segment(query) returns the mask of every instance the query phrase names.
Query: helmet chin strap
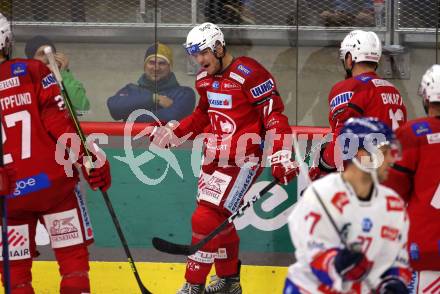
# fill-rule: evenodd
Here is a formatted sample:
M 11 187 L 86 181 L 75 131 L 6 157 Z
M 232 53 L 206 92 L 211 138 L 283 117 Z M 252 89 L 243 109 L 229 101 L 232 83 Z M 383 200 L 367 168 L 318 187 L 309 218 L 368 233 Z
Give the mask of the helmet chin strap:
M 369 174 L 370 174 L 371 177 L 374 184 L 375 185 L 377 186 L 379 183 L 377 171 L 377 169 L 376 167 L 370 168 L 371 167 L 366 167 L 363 165 L 361 163 L 357 158 L 352 158 L 352 162 L 354 163 L 356 167 L 365 172 Z M 374 155 L 373 157 L 373 166 L 378 166 L 378 162 L 376 157 Z
M 428 101 L 424 99 L 423 102 L 423 107 L 426 114 L 428 115 L 429 109 L 429 103 Z
M 346 74 L 345 78 L 348 79 L 352 77 L 352 68 L 347 68 L 345 65 L 345 61 L 342 61 L 343 66 L 346 72 Z
M 216 73 L 224 71 L 223 70 L 223 57 L 225 56 L 226 52 L 226 48 L 227 47 L 223 46 L 223 55 L 222 57 L 218 57 L 217 54 L 217 50 L 213 51 L 214 55 L 219 62 L 220 64 L 220 70 Z

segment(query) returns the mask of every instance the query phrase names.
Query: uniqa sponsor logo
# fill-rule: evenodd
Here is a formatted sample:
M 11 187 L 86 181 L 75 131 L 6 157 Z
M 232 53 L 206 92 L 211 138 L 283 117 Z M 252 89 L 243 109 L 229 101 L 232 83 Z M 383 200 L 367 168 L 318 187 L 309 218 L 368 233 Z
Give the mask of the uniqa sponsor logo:
M 350 100 L 353 95 L 353 92 L 345 92 L 336 96 L 331 100 L 330 105 L 330 109 L 332 110 L 338 106 L 346 103 Z
M 274 85 L 274 83 L 272 79 L 269 79 L 259 85 L 251 89 L 251 92 L 254 98 L 256 98 L 260 97 L 265 94 L 269 92 L 273 89 Z

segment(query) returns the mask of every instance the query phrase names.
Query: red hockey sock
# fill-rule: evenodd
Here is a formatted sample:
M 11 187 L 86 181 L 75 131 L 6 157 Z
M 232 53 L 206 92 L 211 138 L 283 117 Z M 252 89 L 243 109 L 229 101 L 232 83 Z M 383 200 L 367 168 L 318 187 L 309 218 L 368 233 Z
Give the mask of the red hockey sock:
M 88 258 L 89 255 L 87 247 L 83 246 L 77 246 L 75 247 L 69 247 L 57 249 L 55 251 L 55 255 L 59 264 L 62 278 L 60 286 L 60 294 L 73 294 L 90 293 L 90 284 L 88 274 L 89 269 Z
M 34 291 L 32 287 L 32 273 L 31 275 L 32 259 L 25 259 L 27 260 L 10 261 L 10 276 L 11 290 L 12 294 L 34 294 Z M 3 273 L 3 265 L 1 261 L 0 263 L 1 273 Z M 3 279 L 3 274 L 2 277 L 2 282 L 4 282 Z
M 239 248 L 239 237 L 235 229 L 231 226 L 231 230 L 226 230 L 226 234 L 221 234 L 220 236 L 218 253 L 215 259 L 215 267 L 217 276 L 222 278 L 227 277 L 234 276 L 238 274 L 238 266 L 239 258 L 238 260 Z
M 90 293 L 90 286 L 88 274 L 87 272 L 79 272 L 75 273 L 72 273 L 68 275 L 63 276 L 62 279 L 60 287 L 60 294 L 77 294 Z

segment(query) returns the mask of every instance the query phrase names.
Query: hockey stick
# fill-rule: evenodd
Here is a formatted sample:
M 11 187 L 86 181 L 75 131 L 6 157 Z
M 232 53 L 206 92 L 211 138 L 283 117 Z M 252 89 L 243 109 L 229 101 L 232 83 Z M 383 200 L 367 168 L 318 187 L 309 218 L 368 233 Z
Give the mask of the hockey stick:
M 222 223 L 208 235 L 203 239 L 197 243 L 192 245 L 186 245 L 173 243 L 157 237 L 155 237 L 151 240 L 153 245 L 157 250 L 171 254 L 188 256 L 193 254 L 203 247 L 207 243 L 216 236 L 227 227 L 228 224 L 232 223 L 235 219 L 243 214 L 245 210 L 252 206 L 259 199 L 275 186 L 279 182 L 276 180 L 274 180 L 270 183 L 257 194 L 255 195 L 238 209 L 236 212 L 231 215 Z
M 234 221 L 238 217 L 242 215 L 244 211 L 250 207 L 259 199 L 265 194 L 274 186 L 278 183 L 276 180 L 274 180 L 270 183 L 257 194 L 252 197 L 249 201 L 244 204 L 234 213 L 230 216 L 207 236 L 196 244 L 191 245 L 179 244 L 173 243 L 157 237 L 153 237 L 152 242 L 153 246 L 158 250 L 166 253 L 178 255 L 184 255 L 188 256 L 193 254 L 201 248 L 208 242 L 221 232 L 226 226 Z M 313 153 L 322 143 L 322 142 L 310 150 L 306 156 L 302 161 L 303 161 Z M 321 140 L 321 141 L 325 140 L 326 136 Z
M 10 273 L 9 242 L 8 237 L 7 214 L 7 206 L 6 195 L 0 195 L 0 203 L 2 216 L 1 218 L 2 224 L 1 228 L 2 244 L 3 270 L 4 280 L 4 289 L 6 294 L 11 294 L 10 281 Z M 3 148 L 2 131 L 0 131 L 0 166 L 2 167 L 4 166 L 3 155 Z M 0 115 L 0 122 L 1 120 L 1 113 Z
M 62 95 L 71 117 L 75 125 L 76 130 L 79 137 L 84 148 L 91 167 L 93 168 L 91 160 L 90 152 L 87 147 L 86 143 L 86 139 L 77 119 L 76 114 L 69 96 L 64 85 L 59 69 L 52 51 L 52 48 L 49 46 L 44 48 L 44 52 L 48 59 L 49 63 L 52 67 L 52 71 L 61 90 Z M 111 217 L 116 229 L 117 233 L 122 244 L 132 271 L 135 277 L 142 294 L 152 294 L 143 284 L 138 273 L 126 240 L 115 212 L 113 206 L 107 193 L 101 190 L 102 195 L 106 204 Z

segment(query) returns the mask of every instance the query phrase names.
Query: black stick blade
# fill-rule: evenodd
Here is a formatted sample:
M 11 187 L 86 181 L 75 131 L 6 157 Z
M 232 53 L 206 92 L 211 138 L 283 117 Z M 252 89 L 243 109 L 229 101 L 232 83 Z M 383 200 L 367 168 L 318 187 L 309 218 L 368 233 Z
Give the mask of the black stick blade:
M 171 254 L 178 255 L 183 255 L 188 256 L 194 254 L 197 250 L 197 248 L 192 248 L 192 246 L 187 245 L 175 244 L 160 238 L 155 237 L 152 239 L 152 243 L 155 249 L 159 251 Z

